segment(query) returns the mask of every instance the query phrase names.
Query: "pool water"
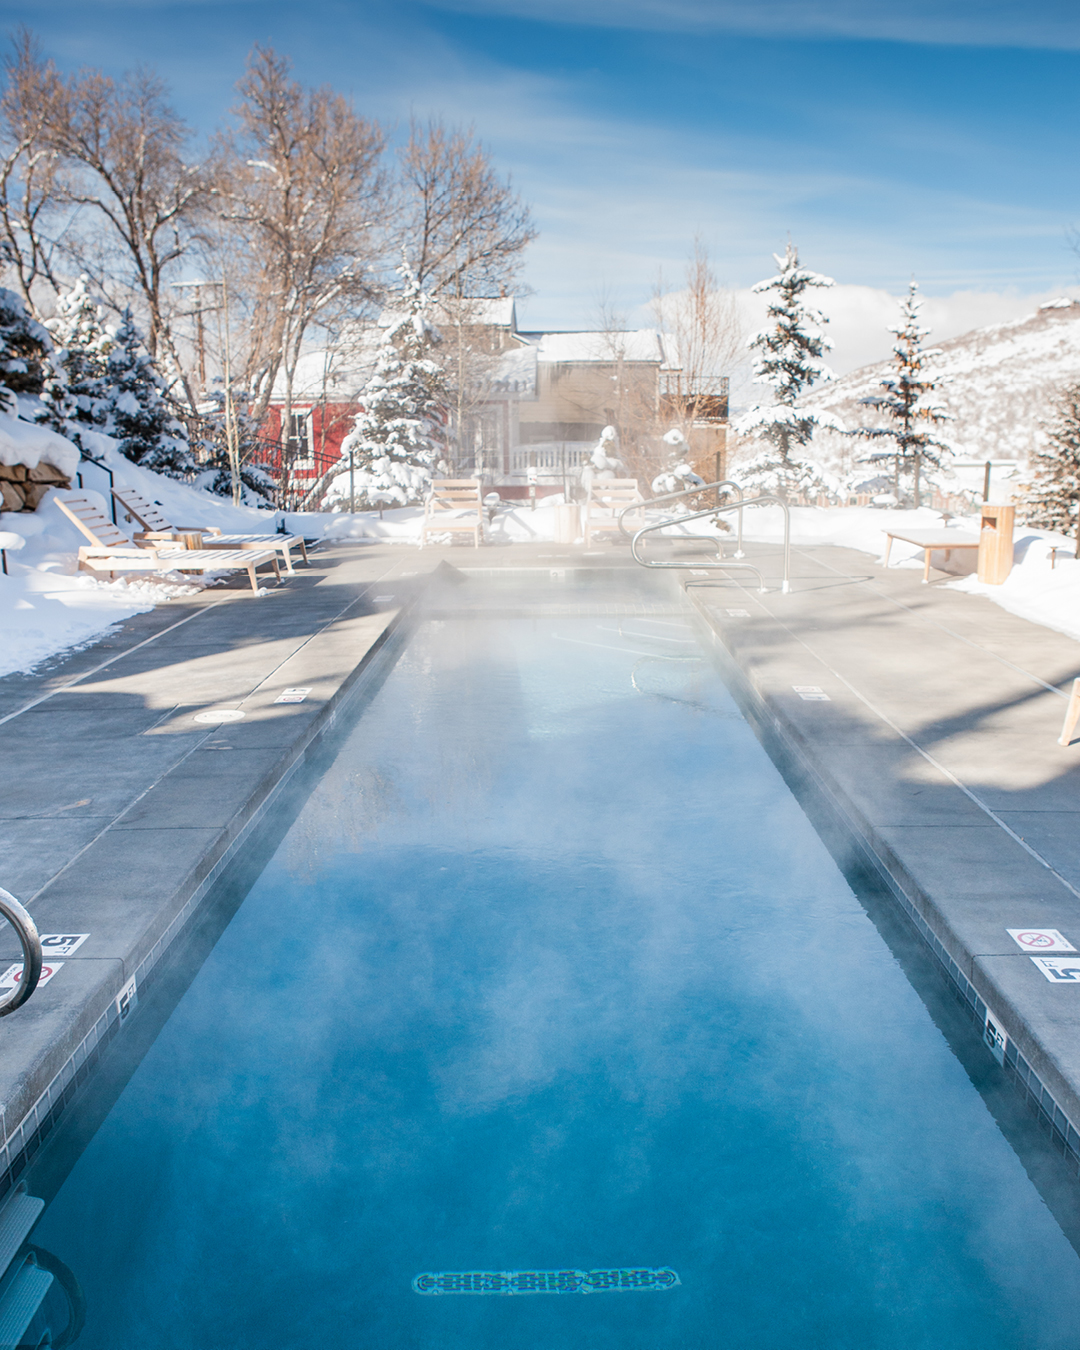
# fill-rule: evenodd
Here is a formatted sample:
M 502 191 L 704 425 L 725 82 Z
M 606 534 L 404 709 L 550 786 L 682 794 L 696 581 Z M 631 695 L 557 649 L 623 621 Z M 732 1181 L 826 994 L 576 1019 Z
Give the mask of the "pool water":
M 1039 1350 L 1079 1343 L 1080 1262 L 904 974 L 679 616 L 438 620 L 422 625 L 51 1204 L 33 1237 L 74 1269 L 87 1296 L 84 1350 L 298 1350 L 321 1346 L 379 1350 Z M 581 1271 L 591 1292 L 506 1293 Z

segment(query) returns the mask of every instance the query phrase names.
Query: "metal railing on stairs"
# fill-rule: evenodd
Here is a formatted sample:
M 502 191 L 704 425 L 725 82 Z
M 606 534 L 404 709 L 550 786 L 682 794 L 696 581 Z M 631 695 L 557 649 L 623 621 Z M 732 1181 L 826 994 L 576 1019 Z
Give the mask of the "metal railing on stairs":
M 10 923 L 17 935 L 23 952 L 23 968 L 12 989 L 0 999 L 0 1017 L 10 1014 L 26 1003 L 36 988 L 41 975 L 43 957 L 40 939 L 34 920 L 18 900 L 7 891 L 0 887 L 0 915 Z
M 768 503 L 779 505 L 784 513 L 783 571 L 781 592 L 785 594 L 790 592 L 790 508 L 785 500 L 772 494 L 766 494 L 750 499 L 742 499 L 685 515 L 669 518 L 644 526 L 633 535 L 631 541 L 631 553 L 636 562 L 647 568 L 697 570 L 703 567 L 724 571 L 749 571 L 757 575 L 760 592 L 767 590 L 760 569 L 749 563 L 723 559 L 722 540 L 716 539 L 716 561 L 688 560 L 661 560 L 642 557 L 638 549 L 639 543 L 647 535 L 695 520 L 711 518 L 721 513 L 735 511 L 740 513 L 739 545 L 741 554 L 742 533 L 741 522 L 744 508 Z M 714 484 L 671 495 L 677 497 L 698 493 L 720 485 Z M 622 529 L 622 516 L 642 509 L 642 504 L 636 504 L 620 513 L 619 522 Z M 703 536 L 694 536 L 705 542 L 711 542 Z
M 717 509 L 721 506 L 719 494 L 721 489 L 733 489 L 738 494 L 737 503 L 741 505 L 744 495 L 741 485 L 733 480 L 721 480 L 711 483 L 705 484 L 652 498 L 642 504 L 634 504 L 620 512 L 618 522 L 621 533 L 627 538 L 631 538 L 631 534 L 622 522 L 627 514 L 660 504 L 699 495 L 707 491 L 717 491 Z M 744 557 L 743 546 L 743 512 L 739 509 L 737 545 L 734 557 L 739 560 Z

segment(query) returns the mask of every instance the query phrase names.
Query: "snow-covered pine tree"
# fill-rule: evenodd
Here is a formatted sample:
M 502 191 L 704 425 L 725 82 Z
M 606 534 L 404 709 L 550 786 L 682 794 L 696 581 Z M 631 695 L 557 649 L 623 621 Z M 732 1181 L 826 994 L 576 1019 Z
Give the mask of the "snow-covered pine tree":
M 832 344 L 822 331 L 828 319 L 805 301 L 808 290 L 833 286 L 832 279 L 800 267 L 797 249 L 789 242 L 784 256 L 774 255 L 779 270 L 778 274 L 753 286 L 754 293 L 768 295 L 768 326 L 752 336 L 746 346 L 757 354 L 753 368 L 754 382 L 773 387 L 774 403 L 754 405 L 736 422 L 737 432 L 768 443 L 768 448 L 738 470 L 739 481 L 748 487 L 785 496 L 829 487 L 829 479 L 815 462 L 795 453 L 809 443 L 817 426 L 839 429 L 839 423 L 829 414 L 797 407 L 800 395 L 819 381 L 834 378 L 822 357 Z
M 446 428 L 449 400 L 443 367 L 434 354 L 442 338 L 427 317 L 428 299 L 411 267 L 404 260 L 397 270 L 402 279 L 401 294 L 391 310 L 394 316 L 377 352 L 374 374 L 361 395 L 363 408 L 342 445 L 341 472 L 335 479 L 331 495 L 343 509 L 349 509 L 348 470 L 352 461 L 355 504 L 365 507 L 401 506 L 422 500 L 431 478 L 431 469 L 446 452 Z
M 103 430 L 118 441 L 123 454 L 137 464 L 172 477 L 187 478 L 197 466 L 192 455 L 186 426 L 171 412 L 164 383 L 158 374 L 134 324 L 130 311 L 125 311 L 107 359 L 107 389 Z
M 88 290 L 89 279 L 84 273 L 58 301 L 55 315 L 45 324 L 53 341 L 53 350 L 48 359 L 42 394 L 43 409 L 40 418 L 80 445 L 79 425 L 104 430 L 109 415 L 108 380 L 108 355 L 113 343 L 112 335 L 105 326 L 102 308 L 94 301 Z
M 16 408 L 15 394 L 36 394 L 41 392 L 45 376 L 47 358 L 52 346 L 47 330 L 29 315 L 22 301 L 14 292 L 0 287 L 0 408 L 8 412 L 14 412 Z
M 944 378 L 933 371 L 933 361 L 942 354 L 939 348 L 924 348 L 922 342 L 931 330 L 922 326 L 918 318 L 921 305 L 917 283 L 912 280 L 906 297 L 900 302 L 901 322 L 888 330 L 898 337 L 894 347 L 894 374 L 880 381 L 885 394 L 869 396 L 860 401 L 865 405 L 881 409 L 891 419 L 891 426 L 856 429 L 855 435 L 872 439 L 891 438 L 895 445 L 894 453 L 870 458 L 892 458 L 894 468 L 894 494 L 902 502 L 901 476 L 905 471 L 912 474 L 914 508 L 921 506 L 921 477 L 924 463 L 940 469 L 943 455 L 951 450 L 949 443 L 934 435 L 934 428 L 950 419 L 944 408 L 933 396 Z
M 1047 428 L 1047 447 L 1033 455 L 1034 481 L 1025 498 L 1025 516 L 1029 524 L 1067 534 L 1073 532 L 1076 538 L 1076 557 L 1080 558 L 1080 383 L 1062 388 L 1055 404 L 1055 416 Z

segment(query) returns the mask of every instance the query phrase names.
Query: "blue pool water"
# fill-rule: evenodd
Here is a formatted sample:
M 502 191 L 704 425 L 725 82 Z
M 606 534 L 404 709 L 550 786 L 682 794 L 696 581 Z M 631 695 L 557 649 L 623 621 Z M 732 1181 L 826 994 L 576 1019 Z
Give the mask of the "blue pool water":
M 316 1347 L 400 1350 L 1064 1350 L 1079 1343 L 1080 1263 L 954 1055 L 715 673 L 694 655 L 690 630 L 676 617 L 432 621 L 421 627 L 53 1201 L 33 1238 L 73 1268 L 87 1296 L 86 1350 L 298 1350 Z M 412 1281 L 426 1274 L 585 1271 L 677 1271 L 678 1285 L 589 1294 L 418 1294 Z

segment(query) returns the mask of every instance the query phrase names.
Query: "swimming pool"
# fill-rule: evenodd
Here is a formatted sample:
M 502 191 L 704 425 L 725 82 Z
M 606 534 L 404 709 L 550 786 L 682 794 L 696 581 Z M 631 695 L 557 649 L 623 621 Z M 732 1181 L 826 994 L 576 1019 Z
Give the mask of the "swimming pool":
M 75 1270 L 87 1297 L 86 1350 L 141 1346 L 232 1350 L 351 1346 L 396 1350 L 694 1350 L 698 1347 L 998 1350 L 1074 1346 L 1080 1262 L 954 1054 L 701 650 L 685 614 L 625 597 L 586 614 L 548 603 L 526 617 L 451 616 L 423 622 L 44 1214 L 33 1238 Z

